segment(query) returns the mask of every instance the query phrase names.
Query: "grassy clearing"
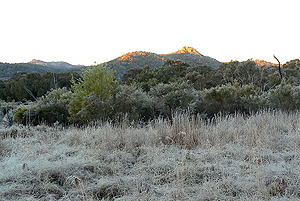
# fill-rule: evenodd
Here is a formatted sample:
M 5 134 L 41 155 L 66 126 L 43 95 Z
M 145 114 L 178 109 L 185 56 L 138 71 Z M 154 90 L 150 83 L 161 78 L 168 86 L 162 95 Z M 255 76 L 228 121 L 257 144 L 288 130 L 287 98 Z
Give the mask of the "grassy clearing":
M 118 126 L 107 124 L 90 126 L 81 129 L 56 127 L 52 128 L 44 126 L 29 127 L 15 126 L 9 128 L 1 127 L 0 132 L 0 200 L 133 200 L 278 200 L 287 199 L 300 200 L 300 151 L 300 113 L 268 112 L 262 112 L 246 117 L 239 115 L 217 117 L 211 122 L 206 122 L 200 118 L 192 118 L 185 114 L 175 114 L 171 121 L 160 119 L 146 126 L 129 126 L 125 124 Z

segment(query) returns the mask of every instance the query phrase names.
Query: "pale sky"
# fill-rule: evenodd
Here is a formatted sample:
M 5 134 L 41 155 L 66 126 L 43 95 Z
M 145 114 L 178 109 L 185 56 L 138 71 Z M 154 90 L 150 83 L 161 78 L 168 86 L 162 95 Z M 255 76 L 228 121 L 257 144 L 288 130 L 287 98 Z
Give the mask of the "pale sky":
M 147 51 L 161 54 L 174 52 L 185 46 L 191 46 L 203 55 L 212 57 L 222 62 L 233 60 L 243 61 L 251 58 L 264 60 L 276 63 L 273 54 L 283 63 L 293 59 L 300 58 L 300 30 L 299 26 L 300 14 L 300 0 L 294 0 L 168 0 L 35 0 L 0 0 L 0 62 L 16 63 L 21 62 L 28 62 L 33 59 L 37 59 L 45 61 L 63 61 L 73 64 L 92 65 L 95 61 L 99 63 L 111 60 L 126 53 L 134 51 Z

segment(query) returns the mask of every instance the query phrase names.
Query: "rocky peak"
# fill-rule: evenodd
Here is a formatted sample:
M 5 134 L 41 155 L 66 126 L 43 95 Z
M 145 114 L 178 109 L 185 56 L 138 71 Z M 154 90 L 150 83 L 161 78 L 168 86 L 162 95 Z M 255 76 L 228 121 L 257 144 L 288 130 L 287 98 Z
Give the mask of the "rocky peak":
M 47 63 L 43 61 L 34 59 L 29 62 L 27 63 L 30 63 L 40 65 L 47 65 Z
M 133 52 L 128 53 L 121 55 L 123 56 L 118 57 L 118 60 L 133 60 L 133 58 L 137 56 L 142 56 L 140 55 L 145 56 L 148 54 L 149 54 L 149 52 L 141 51 L 135 51 Z
M 257 63 L 258 66 L 265 66 L 263 65 L 268 66 L 272 66 L 277 64 L 266 61 L 257 59 L 253 62 Z
M 196 54 L 200 54 L 198 51 L 191 47 L 186 46 L 185 45 L 182 49 L 177 51 L 171 54 L 181 54 L 185 53 Z

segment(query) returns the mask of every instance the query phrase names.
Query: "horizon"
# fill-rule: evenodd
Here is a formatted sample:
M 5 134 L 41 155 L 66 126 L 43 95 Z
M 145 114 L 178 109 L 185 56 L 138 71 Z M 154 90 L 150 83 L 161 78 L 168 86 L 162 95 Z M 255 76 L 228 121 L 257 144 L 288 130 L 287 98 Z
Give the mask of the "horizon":
M 0 15 L 3 20 L 0 41 L 1 46 L 0 53 L 0 62 L 15 63 L 26 63 L 34 59 L 50 62 L 62 61 L 75 65 L 91 65 L 95 62 L 100 63 L 112 60 L 124 54 L 136 51 L 143 51 L 161 54 L 167 54 L 179 50 L 185 46 L 193 47 L 201 54 L 215 59 L 221 62 L 228 62 L 232 60 L 245 61 L 252 58 L 276 63 L 273 54 L 283 63 L 300 57 L 298 49 L 300 43 L 296 28 L 298 18 L 297 11 L 300 3 L 292 0 L 283 1 L 255 0 L 250 2 L 231 0 L 225 2 L 221 0 L 207 1 L 190 0 L 185 2 L 164 0 L 144 1 L 130 0 L 125 2 L 116 0 L 101 2 L 103 1 L 88 0 L 83 2 L 67 0 L 61 1 L 15 0 L 13 1 L 1 1 L 0 5 L 3 9 Z
M 184 47 L 175 51 L 169 53 L 165 53 L 159 54 L 154 52 L 144 51 L 134 51 L 125 53 L 117 57 L 107 61 L 101 62 L 103 63 L 108 62 L 112 60 L 116 59 L 123 56 L 124 55 L 136 52 L 143 52 L 154 53 L 160 55 L 164 55 L 171 54 L 184 48 L 189 46 L 184 46 Z M 257 61 L 261 61 L 270 62 L 276 64 L 278 63 L 276 59 L 275 61 L 277 62 L 271 61 L 269 61 L 257 58 L 248 58 L 250 59 L 242 60 L 238 60 L 232 59 L 229 61 L 218 61 L 222 63 L 227 63 L 231 61 L 238 61 L 240 62 L 250 60 Z M 33 61 L 39 61 L 48 63 L 51 62 L 65 62 L 72 65 L 77 66 L 82 65 L 84 64 L 74 64 L 67 61 L 46 61 L 39 59 L 34 58 L 29 61 L 25 62 L 16 62 L 19 63 L 31 63 Z M 285 62 L 281 62 L 279 63 L 283 64 L 287 62 L 291 60 L 289 60 Z M 191 47 L 192 48 L 196 50 L 199 54 L 202 54 L 195 49 L 196 48 Z M 11 63 L 9 62 L 1 62 L 4 63 Z M 216 59 L 210 56 L 208 56 L 208 57 L 209 57 Z M 208 55 L 203 55 L 206 56 Z M 294 58 L 297 59 L 299 58 Z M 92 65 L 94 64 L 89 64 Z M 292 60 L 294 60 L 293 58 Z M 87 64 L 86 66 L 88 66 Z

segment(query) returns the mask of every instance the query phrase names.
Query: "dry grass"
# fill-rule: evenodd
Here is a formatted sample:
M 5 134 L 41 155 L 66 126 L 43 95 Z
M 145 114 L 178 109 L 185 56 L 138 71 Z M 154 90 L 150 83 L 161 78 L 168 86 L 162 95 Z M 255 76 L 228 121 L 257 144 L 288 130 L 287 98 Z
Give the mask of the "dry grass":
M 0 200 L 99 200 L 253 200 L 300 200 L 300 151 L 300 113 L 268 112 L 262 112 L 246 117 L 239 115 L 217 117 L 210 122 L 206 122 L 200 118 L 189 116 L 185 114 L 175 114 L 171 121 L 160 119 L 146 126 L 114 126 L 108 123 L 100 126 L 90 126 L 82 129 L 74 128 L 65 129 L 60 127 L 51 128 L 45 126 L 0 128 L 1 139 L 0 144 Z

